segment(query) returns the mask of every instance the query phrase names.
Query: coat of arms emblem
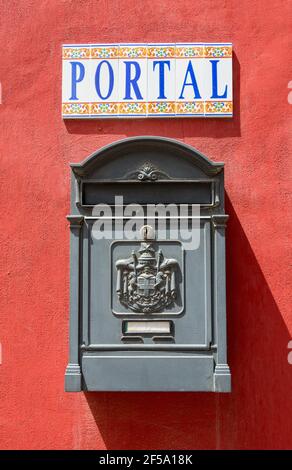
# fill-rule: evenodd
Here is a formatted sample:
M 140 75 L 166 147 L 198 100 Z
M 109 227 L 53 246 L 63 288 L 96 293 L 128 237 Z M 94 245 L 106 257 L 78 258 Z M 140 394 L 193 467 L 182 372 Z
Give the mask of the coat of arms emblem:
M 177 259 L 165 258 L 161 250 L 156 251 L 151 242 L 142 242 L 138 252 L 132 251 L 131 257 L 127 259 L 121 259 L 116 262 L 117 274 L 117 286 L 116 290 L 120 302 L 126 307 L 137 313 L 150 313 L 159 312 L 174 303 L 177 295 L 176 279 L 176 275 L 179 265 Z

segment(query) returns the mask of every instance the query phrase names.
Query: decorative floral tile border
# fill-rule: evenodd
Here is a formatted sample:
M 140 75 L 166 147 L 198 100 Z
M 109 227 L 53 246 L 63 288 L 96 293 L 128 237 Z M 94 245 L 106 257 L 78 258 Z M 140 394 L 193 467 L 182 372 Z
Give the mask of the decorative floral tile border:
M 104 47 L 102 46 L 98 47 L 92 46 L 90 50 L 91 50 L 91 58 L 94 59 L 112 59 L 119 58 L 119 54 L 120 50 L 119 46 Z
M 132 114 L 137 115 L 146 115 L 147 113 L 147 103 L 143 102 L 136 102 L 126 103 L 124 102 L 119 104 L 119 114 L 126 115 Z
M 73 102 L 75 103 L 63 103 L 62 108 L 62 112 L 63 116 L 81 115 L 85 115 L 86 116 L 90 114 L 91 114 L 91 104 L 89 103 L 85 103 L 77 102 L 79 103 Z
M 175 115 L 176 113 L 176 102 L 168 101 L 159 101 L 155 102 L 149 102 L 148 105 L 148 115 L 153 115 L 164 114 L 171 115 L 169 114 Z
M 205 44 L 204 51 L 204 57 L 207 58 L 232 58 L 232 46 L 230 45 L 223 46 L 215 45 L 210 46 L 206 45 Z
M 137 58 L 135 59 L 143 58 L 147 58 L 148 56 L 148 50 L 147 45 L 135 46 L 124 46 L 120 45 L 119 50 L 119 58 L 123 59 L 128 58 Z
M 231 114 L 232 116 L 233 109 L 233 105 L 232 101 L 205 101 L 205 115 L 224 114 Z
M 174 44 L 124 44 L 102 45 L 86 45 L 82 46 L 76 45 L 63 45 L 62 54 L 63 59 L 103 59 L 160 58 L 232 58 L 232 44 L 217 44 L 213 43 L 199 44 L 190 44 L 176 43 Z
M 159 45 L 148 45 L 147 50 L 147 57 L 150 58 L 176 58 L 176 46 L 175 44 L 171 45 L 163 45 L 157 44 Z
M 77 47 L 71 46 L 63 46 L 62 51 L 62 58 L 65 59 L 90 59 L 91 57 L 91 47 L 81 47 L 75 46 Z
M 101 115 L 122 116 L 126 117 L 137 116 L 137 117 L 148 116 L 170 115 L 175 116 L 189 116 L 196 115 L 201 116 L 208 115 L 212 116 L 217 115 L 232 115 L 233 106 L 231 101 L 214 101 L 172 102 L 168 101 L 166 102 L 139 102 L 123 103 L 117 102 L 91 103 L 64 103 L 62 109 L 63 115 L 72 116 L 84 115 L 84 117 Z
M 176 105 L 176 114 L 179 115 L 194 115 L 192 114 L 203 116 L 204 114 L 204 102 L 194 101 L 190 102 L 178 102 Z
M 119 114 L 119 103 L 113 102 L 106 102 L 102 103 L 90 103 L 90 107 L 89 114 L 96 115 L 107 114 L 114 115 Z
M 204 58 L 205 56 L 205 46 L 203 45 L 176 45 L 176 58 Z

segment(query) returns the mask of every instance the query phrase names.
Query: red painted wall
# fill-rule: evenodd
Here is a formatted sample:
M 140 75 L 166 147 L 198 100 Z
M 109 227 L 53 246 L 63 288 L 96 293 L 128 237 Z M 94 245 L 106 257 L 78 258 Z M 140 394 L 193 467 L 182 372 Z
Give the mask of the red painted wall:
M 288 342 L 292 336 L 291 289 L 291 146 L 291 126 L 292 106 L 288 104 L 288 82 L 292 80 L 291 57 L 291 3 L 286 0 L 275 0 L 266 4 L 258 0 L 195 1 L 191 0 L 65 0 L 1 0 L 1 42 L 0 79 L 2 86 L 2 102 L 0 106 L 1 150 L 1 224 L 0 337 L 3 355 L 0 370 L 0 448 L 48 449 L 159 449 L 292 448 L 292 366 L 288 362 Z M 227 257 L 229 362 L 233 376 L 233 393 L 228 395 L 189 393 L 65 393 L 63 378 L 68 349 L 69 231 L 65 217 L 69 210 L 69 162 L 79 162 L 96 149 L 115 140 L 136 135 L 160 135 L 178 139 L 192 145 L 214 160 L 226 162 L 227 212 L 231 215 L 228 231 Z M 215 119 L 61 121 L 61 44 L 98 42 L 161 42 L 230 41 L 234 43 L 234 76 L 235 116 L 233 120 Z

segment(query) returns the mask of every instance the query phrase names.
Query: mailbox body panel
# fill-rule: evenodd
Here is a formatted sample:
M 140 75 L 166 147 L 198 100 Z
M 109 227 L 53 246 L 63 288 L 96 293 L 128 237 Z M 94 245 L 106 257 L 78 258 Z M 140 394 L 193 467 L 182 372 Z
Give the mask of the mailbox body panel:
M 230 373 L 226 357 L 225 256 L 225 226 L 227 218 L 224 212 L 224 185 L 223 164 L 214 164 L 196 150 L 175 141 L 161 138 L 143 137 L 121 141 L 94 154 L 80 164 L 72 165 L 71 213 L 69 217 L 71 232 L 71 301 L 70 324 L 70 361 L 66 370 L 65 387 L 68 391 L 86 390 L 91 391 L 230 391 Z M 143 227 L 150 219 L 138 212 L 130 219 L 127 204 L 139 204 L 144 209 L 150 205 L 179 205 L 180 209 L 175 216 L 166 211 L 163 216 L 154 214 L 150 220 L 154 236 L 150 240 L 141 235 L 131 241 L 123 235 L 129 221 L 133 219 L 137 227 Z M 180 229 L 186 226 L 196 242 L 191 250 L 186 244 L 185 235 Z M 111 236 L 101 237 L 101 225 L 104 229 L 111 225 Z M 194 214 L 190 209 L 192 204 L 198 210 Z M 174 221 L 179 229 L 173 230 Z

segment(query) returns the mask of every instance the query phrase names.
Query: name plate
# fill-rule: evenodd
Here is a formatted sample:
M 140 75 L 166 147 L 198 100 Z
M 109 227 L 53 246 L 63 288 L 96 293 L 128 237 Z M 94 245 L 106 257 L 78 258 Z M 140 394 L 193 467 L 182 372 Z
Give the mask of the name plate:
M 63 65 L 62 90 L 62 115 L 64 119 L 79 118 L 135 118 L 158 117 L 231 117 L 233 113 L 232 90 L 232 43 L 176 43 L 174 44 L 110 44 L 64 45 L 62 49 Z
M 123 322 L 124 334 L 171 334 L 171 321 L 147 321 L 127 321 Z

